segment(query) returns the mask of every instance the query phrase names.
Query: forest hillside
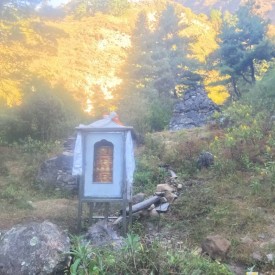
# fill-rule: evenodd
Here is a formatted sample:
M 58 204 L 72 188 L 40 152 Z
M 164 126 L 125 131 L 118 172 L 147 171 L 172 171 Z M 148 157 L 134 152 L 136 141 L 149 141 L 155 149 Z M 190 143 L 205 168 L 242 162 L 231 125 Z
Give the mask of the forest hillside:
M 36 0 L 25 1 L 3 0 L 0 5 L 0 243 L 7 230 L 20 223 L 50 221 L 73 234 L 70 244 L 71 261 L 62 273 L 69 274 L 242 274 L 246 271 L 255 271 L 273 275 L 275 271 L 275 187 L 275 66 L 275 2 L 262 0 L 245 1 L 237 0 L 224 1 L 152 0 L 145 1 L 109 0 L 71 0 L 55 6 L 55 1 L 48 2 Z M 120 122 L 134 127 L 136 147 L 135 154 L 134 194 L 142 193 L 146 197 L 163 192 L 162 202 L 169 204 L 169 211 L 160 214 L 153 208 L 140 213 L 120 250 L 111 250 L 92 246 L 76 235 L 77 194 L 59 187 L 42 185 L 38 177 L 48 164 L 62 156 L 62 163 L 68 161 L 70 154 L 64 154 L 63 140 L 74 140 L 76 125 L 88 124 L 114 111 L 119 115 Z M 170 120 L 179 113 L 175 106 L 195 105 L 196 109 L 194 116 L 200 116 L 203 111 L 201 104 L 182 103 L 191 93 L 204 95 L 204 102 L 211 102 L 211 118 L 201 126 L 172 130 Z M 214 236 L 221 238 L 227 249 L 219 254 L 209 252 L 202 243 Z M 168 184 L 172 189 L 159 192 L 159 185 Z M 61 175 L 70 182 L 71 176 Z M 0 258 L 5 256 L 0 248 Z

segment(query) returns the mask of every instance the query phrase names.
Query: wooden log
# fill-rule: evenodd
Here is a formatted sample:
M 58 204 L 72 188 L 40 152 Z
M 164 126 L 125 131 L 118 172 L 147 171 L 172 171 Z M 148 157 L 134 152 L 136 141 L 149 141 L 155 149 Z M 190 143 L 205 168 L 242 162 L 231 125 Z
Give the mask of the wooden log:
M 132 206 L 132 210 L 133 216 L 137 216 L 134 214 L 138 214 L 139 215 L 142 211 L 143 210 L 149 208 L 151 205 L 156 203 L 160 201 L 161 197 L 159 196 L 154 196 L 150 198 Z M 121 216 L 117 218 L 113 223 L 115 225 L 120 224 L 123 219 L 123 217 Z M 126 210 L 127 213 L 129 213 L 129 207 L 127 207 Z
M 161 197 L 157 196 L 154 196 L 141 202 L 132 206 L 132 213 L 134 213 L 150 207 L 153 204 L 158 203 L 156 202 L 160 201 Z M 126 210 L 127 214 L 129 211 L 129 206 Z
M 123 219 L 123 216 L 120 216 L 117 218 L 116 219 L 113 223 L 113 225 L 117 225 L 121 223 Z M 140 212 L 133 213 L 132 216 L 132 217 L 136 217 L 140 216 L 142 211 L 138 211 Z

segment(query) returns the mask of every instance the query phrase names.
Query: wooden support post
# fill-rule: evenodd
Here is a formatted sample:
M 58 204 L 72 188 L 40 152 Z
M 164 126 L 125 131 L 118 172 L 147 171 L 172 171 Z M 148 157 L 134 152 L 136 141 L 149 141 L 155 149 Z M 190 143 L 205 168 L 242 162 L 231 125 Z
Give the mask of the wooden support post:
M 92 225 L 93 217 L 94 204 L 95 203 L 91 202 L 89 204 L 89 226 L 91 226 Z
M 129 201 L 129 228 L 131 232 L 132 230 L 132 201 Z
M 110 210 L 110 203 L 106 202 L 105 205 L 105 210 L 104 217 L 106 224 L 108 222 L 108 218 Z
M 82 221 L 82 203 L 81 199 L 79 199 L 78 210 L 78 218 L 77 227 L 77 231 L 80 233 L 82 226 L 81 227 Z
M 126 210 L 127 204 L 126 206 L 126 201 L 124 198 L 123 203 L 122 211 L 123 221 L 123 235 L 126 236 L 127 232 L 127 225 L 126 214 Z

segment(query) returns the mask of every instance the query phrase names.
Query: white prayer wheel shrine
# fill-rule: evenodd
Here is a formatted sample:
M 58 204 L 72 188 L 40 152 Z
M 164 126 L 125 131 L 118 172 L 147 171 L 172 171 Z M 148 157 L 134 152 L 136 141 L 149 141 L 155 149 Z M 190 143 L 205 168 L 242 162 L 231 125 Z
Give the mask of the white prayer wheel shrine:
M 132 202 L 132 191 L 133 175 L 135 167 L 133 144 L 132 135 L 133 128 L 121 124 L 115 112 L 109 115 L 89 125 L 80 125 L 77 128 L 77 138 L 74 152 L 73 175 L 78 175 L 80 179 L 79 182 L 79 201 L 78 226 L 81 227 L 82 206 L 83 202 L 93 203 L 98 202 L 107 204 L 120 201 L 123 205 L 124 226 L 126 231 L 126 206 Z M 89 211 L 92 212 L 92 206 Z

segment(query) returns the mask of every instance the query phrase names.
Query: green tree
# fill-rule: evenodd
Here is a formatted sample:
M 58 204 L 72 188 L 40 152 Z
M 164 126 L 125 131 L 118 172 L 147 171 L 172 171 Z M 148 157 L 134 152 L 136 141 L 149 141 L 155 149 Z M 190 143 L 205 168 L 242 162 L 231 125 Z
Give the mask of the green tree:
M 118 111 L 121 116 L 121 120 L 128 124 L 133 125 L 138 133 L 142 135 L 151 130 L 149 123 L 150 109 L 149 95 L 152 93 L 152 82 L 154 74 L 153 62 L 151 56 L 152 46 L 151 41 L 152 35 L 148 27 L 147 20 L 147 16 L 145 12 L 141 12 L 138 16 L 132 35 L 132 46 L 130 50 L 124 67 L 122 68 L 121 75 L 123 82 L 120 89 L 117 93 L 121 95 L 121 98 Z
M 128 0 L 110 0 L 109 7 L 109 12 L 112 14 L 117 16 L 122 14 L 129 6 L 129 4 Z
M 125 66 L 122 71 L 123 82 L 119 94 L 123 95 L 119 105 L 119 111 L 122 121 L 134 126 L 136 130 L 142 138 L 145 133 L 149 131 L 158 131 L 163 129 L 168 124 L 170 116 L 171 106 L 169 98 L 161 97 L 155 86 L 157 67 L 157 63 L 155 62 L 153 54 L 155 49 L 155 34 L 148 28 L 147 15 L 145 12 L 141 12 L 138 16 L 135 28 L 132 35 L 132 46 Z
M 130 5 L 128 1 L 129 0 L 77 0 L 70 3 L 70 4 L 72 12 L 78 17 L 89 16 L 94 16 L 97 12 L 113 14 L 113 15 L 118 16 L 122 14 Z
M 162 95 L 178 97 L 179 89 L 180 86 L 187 88 L 191 86 L 196 86 L 200 80 L 200 77 L 190 69 L 195 63 L 186 57 L 189 52 L 188 48 L 190 40 L 186 38 L 182 38 L 179 34 L 180 29 L 179 24 L 180 19 L 176 13 L 175 9 L 172 5 L 168 5 L 167 7 L 160 16 L 158 26 L 155 32 L 155 49 L 152 55 L 157 69 L 155 73 L 154 87 L 156 88 L 160 95 Z
M 80 119 L 83 115 L 80 109 L 80 105 L 76 103 L 74 99 L 65 91 L 63 87 L 52 87 L 44 81 L 40 79 L 34 79 L 25 86 L 24 91 L 23 103 L 21 105 L 8 110 L 4 113 L 0 115 L 0 124 L 1 128 L 0 135 L 4 139 L 9 142 L 18 141 L 19 139 L 23 139 L 29 136 L 34 139 L 45 141 L 57 139 L 67 135 L 70 129 L 79 123 Z
M 35 12 L 36 5 L 37 6 L 43 0 L 31 0 L 27 1 L 23 0 L 1 0 L 0 3 L 0 19 L 11 20 L 17 20 L 23 17 L 29 16 L 31 14 Z
M 268 61 L 274 56 L 274 47 L 267 38 L 267 22 L 252 12 L 253 7 L 249 2 L 247 5 L 240 7 L 236 14 L 236 17 L 231 17 L 231 20 L 224 21 L 220 36 L 220 47 L 219 51 L 220 55 L 220 68 L 222 73 L 230 76 L 230 80 L 234 90 L 235 95 L 239 98 L 241 94 L 239 93 L 237 81 L 241 78 L 246 82 L 250 84 L 254 84 L 256 80 L 256 74 L 255 65 L 263 60 Z

